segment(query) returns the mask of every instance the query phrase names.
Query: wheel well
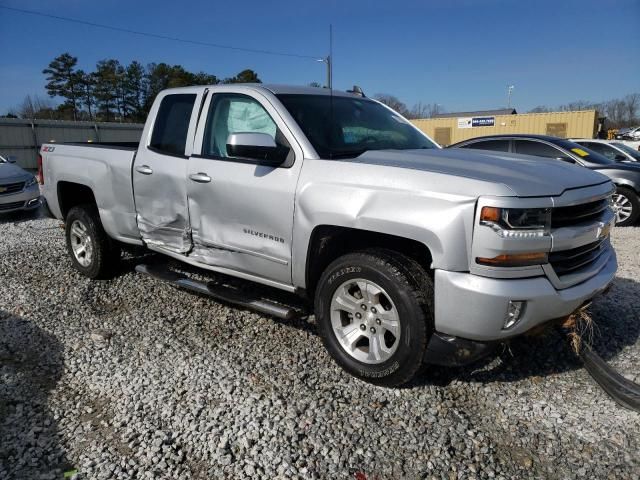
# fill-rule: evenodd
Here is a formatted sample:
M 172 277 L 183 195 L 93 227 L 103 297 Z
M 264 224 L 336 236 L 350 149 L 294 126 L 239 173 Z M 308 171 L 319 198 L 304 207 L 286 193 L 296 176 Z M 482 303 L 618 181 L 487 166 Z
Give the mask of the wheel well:
M 91 188 L 84 185 L 71 182 L 60 181 L 57 186 L 58 201 L 63 218 L 65 218 L 70 209 L 77 205 L 86 204 L 97 204 L 95 197 Z
M 322 273 L 329 264 L 337 258 L 347 253 L 372 248 L 384 248 L 401 253 L 415 260 L 429 272 L 432 258 L 431 253 L 426 245 L 415 240 L 388 234 L 344 227 L 330 226 L 318 226 L 313 231 L 311 235 L 306 264 L 306 293 L 311 297 L 313 296 L 317 283 Z

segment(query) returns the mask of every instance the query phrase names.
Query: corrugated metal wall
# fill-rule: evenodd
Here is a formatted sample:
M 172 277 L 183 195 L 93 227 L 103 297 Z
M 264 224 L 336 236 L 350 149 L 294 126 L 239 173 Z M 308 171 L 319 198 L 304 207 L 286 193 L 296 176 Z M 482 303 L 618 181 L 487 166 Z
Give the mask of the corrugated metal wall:
M 541 113 L 534 113 L 494 116 L 494 126 L 482 126 L 467 128 L 458 128 L 458 117 L 411 120 L 415 125 L 435 140 L 437 134 L 440 139 L 449 138 L 451 144 L 467 139 L 486 135 L 520 133 L 531 134 L 545 134 L 561 136 L 568 138 L 593 138 L 597 132 L 598 113 L 594 110 L 580 111 Z M 449 129 L 448 136 L 444 130 Z
M 144 124 L 129 124 L 98 122 L 82 122 L 47 120 L 29 120 L 0 118 L 0 155 L 7 157 L 11 156 L 16 158 L 18 165 L 32 169 L 37 168 L 37 153 L 42 143 L 53 142 L 139 142 Z

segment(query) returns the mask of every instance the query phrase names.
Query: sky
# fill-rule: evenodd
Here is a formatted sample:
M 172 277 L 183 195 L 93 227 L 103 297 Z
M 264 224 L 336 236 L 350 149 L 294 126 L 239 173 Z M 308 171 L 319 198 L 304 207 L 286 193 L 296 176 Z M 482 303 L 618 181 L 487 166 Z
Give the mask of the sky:
M 129 29 L 205 42 L 319 57 L 328 55 L 329 25 L 333 25 L 334 88 L 348 89 L 357 83 L 369 97 L 378 93 L 393 94 L 410 106 L 417 102 L 437 103 L 449 112 L 506 107 L 508 85 L 514 85 L 512 105 L 522 112 L 539 105 L 556 106 L 577 100 L 602 101 L 640 91 L 640 0 L 543 0 L 464 0 L 424 1 L 332 0 L 234 0 L 127 0 L 0 0 L 0 4 Z M 202 71 L 226 78 L 246 68 L 254 69 L 265 83 L 307 84 L 326 81 L 325 65 L 312 59 L 242 52 L 133 35 L 0 9 L 0 114 L 21 103 L 27 94 L 46 96 L 43 70 L 56 55 L 67 52 L 79 58 L 79 68 L 91 71 L 99 59 L 114 58 L 125 64 L 131 61 L 179 64 L 192 71 Z

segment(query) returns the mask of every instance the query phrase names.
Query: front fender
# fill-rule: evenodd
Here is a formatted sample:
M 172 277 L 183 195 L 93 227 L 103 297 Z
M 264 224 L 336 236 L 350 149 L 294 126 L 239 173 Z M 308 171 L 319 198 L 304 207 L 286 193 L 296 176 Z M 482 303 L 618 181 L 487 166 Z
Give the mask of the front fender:
M 476 199 L 470 196 L 422 191 L 400 190 L 343 184 L 332 184 L 315 182 L 306 185 L 299 191 L 296 201 L 296 214 L 293 239 L 293 268 L 292 275 L 294 285 L 306 287 L 305 269 L 312 231 L 318 226 L 337 226 L 393 235 L 422 243 L 431 251 L 432 267 L 456 271 L 468 270 L 468 258 Z

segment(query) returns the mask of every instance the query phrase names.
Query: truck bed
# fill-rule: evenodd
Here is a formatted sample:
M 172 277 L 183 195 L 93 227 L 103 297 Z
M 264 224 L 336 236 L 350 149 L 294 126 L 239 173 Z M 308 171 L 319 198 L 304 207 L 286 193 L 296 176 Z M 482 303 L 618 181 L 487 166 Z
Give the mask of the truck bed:
M 64 215 L 64 198 L 58 198 L 62 185 L 76 184 L 90 188 L 96 200 L 103 225 L 108 234 L 114 238 L 129 243 L 140 243 L 140 238 L 136 221 L 136 216 L 131 178 L 131 173 L 138 143 L 94 143 L 42 144 L 44 183 L 43 190 L 51 211 L 57 218 L 62 219 Z

